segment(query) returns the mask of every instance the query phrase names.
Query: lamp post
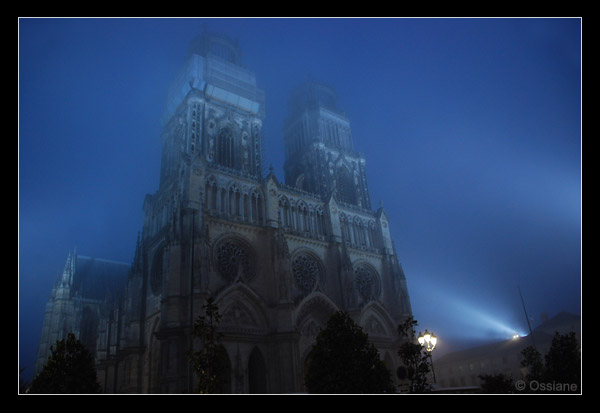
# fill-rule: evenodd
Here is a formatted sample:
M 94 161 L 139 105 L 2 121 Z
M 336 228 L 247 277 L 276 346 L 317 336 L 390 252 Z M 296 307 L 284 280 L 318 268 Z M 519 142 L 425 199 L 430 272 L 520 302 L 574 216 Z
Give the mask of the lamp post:
M 436 346 L 437 342 L 437 337 L 432 333 L 430 333 L 426 330 L 424 334 L 419 333 L 418 341 L 421 346 L 425 348 L 430 359 L 431 365 L 434 384 L 436 383 L 435 373 L 434 370 L 432 358 L 432 352 Z

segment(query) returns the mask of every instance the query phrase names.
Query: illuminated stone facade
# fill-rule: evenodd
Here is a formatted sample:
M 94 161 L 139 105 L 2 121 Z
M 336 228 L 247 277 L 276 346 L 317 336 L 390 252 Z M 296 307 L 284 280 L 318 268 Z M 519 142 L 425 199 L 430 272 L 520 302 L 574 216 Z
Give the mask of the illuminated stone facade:
M 222 36 L 204 34 L 192 42 L 184 66 L 169 95 L 162 137 L 163 147 L 159 189 L 144 200 L 145 222 L 122 300 L 105 330 L 112 333 L 97 344 L 97 361 L 100 382 L 108 393 L 185 393 L 193 390 L 194 378 L 188 361 L 187 350 L 200 344 L 191 339 L 190 326 L 200 314 L 209 294 L 215 297 L 222 318 L 221 328 L 230 363 L 224 393 L 292 393 L 305 391 L 303 380 L 305 361 L 318 332 L 333 311 L 347 310 L 368 334 L 393 374 L 399 365 L 397 327 L 411 312 L 405 278 L 392 244 L 387 217 L 383 209 L 372 211 L 365 173 L 365 159 L 353 150 L 349 121 L 337 107 L 333 90 L 310 81 L 297 89 L 290 98 L 290 113 L 283 133 L 286 146 L 285 185 L 272 172 L 262 177 L 261 130 L 265 112 L 264 92 L 256 86 L 255 75 L 241 66 L 241 52 L 235 43 Z

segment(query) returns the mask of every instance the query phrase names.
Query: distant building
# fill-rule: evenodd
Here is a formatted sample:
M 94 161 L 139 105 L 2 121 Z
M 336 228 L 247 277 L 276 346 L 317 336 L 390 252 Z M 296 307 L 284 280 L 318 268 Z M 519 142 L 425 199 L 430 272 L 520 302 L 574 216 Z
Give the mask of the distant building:
M 45 313 L 34 374 L 38 374 L 46 363 L 51 351 L 50 347 L 56 345 L 56 341 L 66 339 L 68 332 L 73 332 L 92 354 L 105 352 L 104 344 L 107 334 L 106 327 L 116 316 L 117 303 L 122 300 L 128 275 L 131 268 L 130 264 L 82 256 L 73 251 L 68 257 L 62 273 L 58 275 L 45 308 Z
M 470 386 L 481 386 L 479 375 L 489 375 L 502 373 L 515 381 L 524 378 L 524 372 L 520 364 L 522 359 L 521 351 L 525 348 L 534 344 L 542 357 L 549 351 L 555 332 L 564 333 L 575 332 L 577 338 L 581 342 L 581 317 L 569 313 L 563 312 L 545 321 L 539 326 L 533 330 L 533 340 L 531 335 L 506 340 L 447 354 L 434 361 L 434 366 L 438 388 L 450 388 Z
M 129 274 L 124 276 L 118 300 L 97 305 L 91 324 L 82 322 L 85 306 L 73 306 L 74 290 L 59 292 L 49 305 L 40 352 L 40 364 L 48 346 L 69 327 L 90 333 L 86 341 L 95 351 L 100 383 L 107 393 L 186 393 L 194 390 L 195 382 L 187 351 L 197 345 L 190 332 L 208 296 L 214 296 L 222 317 L 220 325 L 229 359 L 222 393 L 291 393 L 304 391 L 304 366 L 316 336 L 333 312 L 345 309 L 367 333 L 392 373 L 399 367 L 397 326 L 412 314 L 406 281 L 391 238 L 389 220 L 383 208 L 372 211 L 363 156 L 354 150 L 349 120 L 337 106 L 335 93 L 330 87 L 310 81 L 293 91 L 283 134 L 286 152 L 284 184 L 272 172 L 262 177 L 261 127 L 265 113 L 264 92 L 257 87 L 254 74 L 242 66 L 238 44 L 223 36 L 204 34 L 191 43 L 185 63 L 169 94 L 162 136 L 162 156 L 159 189 L 143 201 L 144 225 Z M 69 314 L 72 324 L 61 325 L 52 314 Z M 61 284 L 70 285 L 68 274 Z

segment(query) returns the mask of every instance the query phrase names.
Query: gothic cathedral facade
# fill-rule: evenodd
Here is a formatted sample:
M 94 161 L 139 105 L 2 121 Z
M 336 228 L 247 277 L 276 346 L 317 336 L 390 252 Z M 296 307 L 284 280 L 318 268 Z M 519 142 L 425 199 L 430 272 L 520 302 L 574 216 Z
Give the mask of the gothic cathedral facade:
M 191 43 L 185 63 L 169 94 L 162 136 L 162 154 L 159 189 L 143 201 L 145 221 L 123 292 L 110 309 L 97 317 L 99 328 L 95 349 L 99 379 L 106 393 L 185 393 L 194 391 L 194 379 L 188 358 L 188 350 L 199 344 L 192 339 L 191 328 L 208 297 L 213 296 L 222 316 L 220 326 L 229 359 L 225 393 L 292 393 L 304 391 L 304 364 L 319 331 L 334 311 L 346 310 L 369 336 L 394 376 L 399 365 L 397 326 L 412 314 L 405 278 L 390 235 L 388 218 L 382 208 L 372 210 L 362 155 L 354 151 L 349 119 L 337 108 L 336 95 L 330 87 L 310 81 L 297 88 L 291 95 L 283 135 L 285 142 L 284 184 L 271 172 L 262 177 L 261 128 L 265 115 L 265 93 L 257 87 L 254 74 L 242 66 L 239 46 L 222 35 L 204 34 Z

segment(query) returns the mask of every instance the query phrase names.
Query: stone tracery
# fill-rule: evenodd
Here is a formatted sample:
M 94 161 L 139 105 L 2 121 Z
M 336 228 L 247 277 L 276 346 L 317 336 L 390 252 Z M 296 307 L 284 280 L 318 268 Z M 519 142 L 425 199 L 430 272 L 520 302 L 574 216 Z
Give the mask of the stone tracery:
M 219 245 L 216 251 L 217 268 L 220 275 L 229 281 L 233 281 L 240 277 L 244 281 L 248 281 L 254 277 L 255 273 L 254 262 L 254 258 L 248 247 L 236 240 L 227 240 Z
M 315 287 L 317 282 L 321 276 L 320 266 L 314 258 L 307 254 L 301 254 L 294 259 L 292 263 L 292 272 L 297 286 L 305 293 L 311 292 Z
M 354 271 L 355 281 L 358 292 L 361 297 L 366 301 L 372 300 L 377 298 L 379 294 L 379 280 L 377 276 L 374 271 L 367 267 L 362 265 L 356 267 Z

